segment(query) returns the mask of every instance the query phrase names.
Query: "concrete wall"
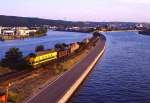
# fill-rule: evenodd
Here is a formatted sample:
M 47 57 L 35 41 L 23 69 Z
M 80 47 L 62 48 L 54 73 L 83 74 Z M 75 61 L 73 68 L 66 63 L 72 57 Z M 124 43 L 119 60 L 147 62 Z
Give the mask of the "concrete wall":
M 77 89 L 85 79 L 93 68 L 97 62 L 103 54 L 105 50 L 105 46 L 102 51 L 98 54 L 94 61 L 88 66 L 86 70 L 80 77 L 68 90 L 60 100 L 58 100 L 58 103 L 66 103 Z

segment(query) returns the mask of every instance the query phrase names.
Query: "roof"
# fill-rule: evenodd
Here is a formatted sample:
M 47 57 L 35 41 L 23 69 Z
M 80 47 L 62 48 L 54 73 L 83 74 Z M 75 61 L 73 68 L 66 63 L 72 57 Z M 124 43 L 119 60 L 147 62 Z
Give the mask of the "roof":
M 47 51 L 42 51 L 38 52 L 34 55 L 39 56 L 40 56 L 45 54 L 55 52 L 55 50 L 45 50 Z

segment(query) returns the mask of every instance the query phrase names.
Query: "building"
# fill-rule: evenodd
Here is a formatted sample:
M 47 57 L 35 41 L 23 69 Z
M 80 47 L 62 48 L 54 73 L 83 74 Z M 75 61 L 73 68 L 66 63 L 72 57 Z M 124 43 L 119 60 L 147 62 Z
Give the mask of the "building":
M 11 29 L 20 30 L 26 30 L 30 28 L 27 27 L 15 27 Z
M 80 30 L 80 27 L 72 27 L 72 29 L 77 31 Z
M 143 24 L 136 24 L 136 27 L 139 28 L 143 28 L 144 27 Z
M 7 36 L 14 36 L 15 34 L 15 30 L 2 30 L 2 35 Z
M 26 35 L 26 34 L 25 30 L 21 29 L 17 29 L 16 32 L 17 30 L 16 35 Z
M 38 30 L 34 30 L 24 29 L 18 29 L 16 34 L 22 36 L 28 36 L 32 33 L 38 32 L 36 31 Z

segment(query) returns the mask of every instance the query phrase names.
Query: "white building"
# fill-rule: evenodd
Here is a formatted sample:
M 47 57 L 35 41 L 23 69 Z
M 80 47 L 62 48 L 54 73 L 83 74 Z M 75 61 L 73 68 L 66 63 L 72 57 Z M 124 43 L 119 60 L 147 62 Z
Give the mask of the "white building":
M 80 30 L 80 27 L 72 27 L 73 30 Z
M 29 36 L 31 34 L 29 33 L 34 33 L 38 31 L 36 30 L 31 30 L 27 29 L 29 30 L 20 29 L 18 30 L 17 31 L 17 35 L 25 36 Z
M 27 27 L 15 27 L 11 29 L 22 30 L 27 30 L 29 28 Z
M 26 34 L 25 30 L 21 29 L 23 30 L 20 29 L 18 31 L 17 29 L 16 35 L 26 35 Z
M 140 28 L 144 27 L 143 24 L 136 24 L 136 27 L 139 28 Z
M 15 35 L 15 31 L 13 30 L 3 30 L 2 34 L 4 35 L 13 36 Z

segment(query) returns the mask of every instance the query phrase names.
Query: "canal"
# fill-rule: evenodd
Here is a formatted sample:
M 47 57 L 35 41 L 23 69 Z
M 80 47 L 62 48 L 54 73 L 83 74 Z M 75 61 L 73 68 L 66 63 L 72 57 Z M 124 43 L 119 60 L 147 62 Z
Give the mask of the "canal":
M 139 35 L 138 33 L 134 32 L 107 32 L 109 33 L 104 33 L 107 39 L 106 50 L 106 51 L 103 57 L 96 66 L 95 69 L 88 78 L 78 92 L 72 99 L 72 103 L 150 103 L 150 37 L 148 36 Z
M 33 53 L 35 51 L 35 47 L 38 45 L 44 45 L 46 49 L 48 49 L 53 48 L 56 43 L 68 43 L 77 42 L 83 40 L 85 38 L 89 37 L 90 35 L 91 34 L 83 33 L 67 32 L 61 32 L 53 31 L 49 31 L 47 34 L 47 36 L 45 36 L 38 38 L 30 38 L 22 40 L 18 40 L 4 41 L 5 42 L 1 41 L 0 42 L 0 59 L 4 57 L 5 53 L 5 52 L 9 50 L 9 48 L 16 47 L 20 49 L 23 53 L 24 55 L 28 55 L 29 53 Z

